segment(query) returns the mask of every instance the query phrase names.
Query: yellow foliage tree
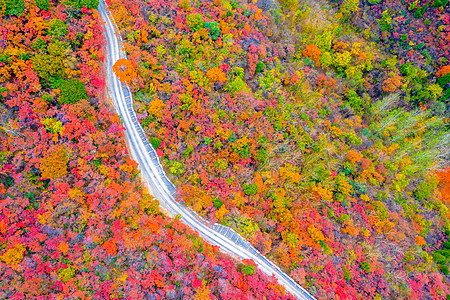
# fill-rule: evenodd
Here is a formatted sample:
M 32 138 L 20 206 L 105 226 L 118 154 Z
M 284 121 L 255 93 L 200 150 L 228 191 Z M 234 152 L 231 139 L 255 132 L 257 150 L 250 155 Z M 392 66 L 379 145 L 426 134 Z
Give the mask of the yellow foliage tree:
M 323 188 L 321 183 L 318 184 L 312 187 L 312 191 L 318 195 L 322 200 L 325 200 L 331 202 L 333 199 L 333 191 L 328 189 L 324 187 Z
M 264 183 L 262 176 L 261 177 L 260 173 L 256 172 L 255 174 L 254 183 L 257 185 L 258 189 L 258 193 L 263 193 L 267 190 L 267 186 Z
M 316 242 L 323 241 L 325 238 L 321 230 L 317 229 L 314 225 L 310 225 L 307 229 L 307 231 L 311 238 Z
M 346 17 L 347 17 L 356 12 L 359 11 L 359 0 L 344 0 L 341 5 L 339 11 L 340 9 L 340 13 L 341 13 Z
M 150 104 L 147 110 L 149 114 L 156 116 L 157 118 L 161 118 L 162 116 L 165 105 L 164 102 L 157 97 L 155 97 L 155 98 Z
M 353 188 L 343 174 L 339 174 L 336 178 L 335 183 L 336 181 L 336 190 L 340 192 L 346 197 L 353 193 Z
M 229 213 L 229 210 L 226 209 L 225 205 L 223 205 L 215 212 L 216 218 L 219 220 L 217 221 L 222 221 L 224 216 Z
M 235 198 L 231 200 L 238 208 L 242 206 L 245 203 L 246 199 L 243 195 L 243 193 L 241 192 L 235 192 L 234 197 Z
M 300 183 L 301 177 L 301 175 L 297 172 L 295 172 L 295 169 L 293 165 L 286 163 L 284 167 L 281 167 L 279 173 L 280 173 L 280 177 L 288 181 L 289 182 L 296 183 L 296 184 Z
M 207 300 L 211 299 L 211 291 L 207 288 L 206 287 L 206 282 L 203 282 L 203 287 L 197 291 L 198 292 L 194 295 L 194 299 L 197 300 Z

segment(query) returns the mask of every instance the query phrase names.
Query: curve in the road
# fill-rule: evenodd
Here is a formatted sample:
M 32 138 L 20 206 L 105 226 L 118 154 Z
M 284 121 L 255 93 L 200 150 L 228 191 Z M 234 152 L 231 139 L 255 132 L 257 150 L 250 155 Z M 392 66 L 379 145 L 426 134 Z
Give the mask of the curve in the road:
M 107 44 L 107 81 L 115 107 L 121 117 L 126 130 L 125 134 L 132 156 L 139 165 L 141 174 L 149 189 L 150 193 L 157 198 L 162 206 L 169 211 L 172 216 L 180 215 L 182 222 L 198 231 L 199 235 L 213 245 L 219 246 L 221 251 L 243 259 L 253 259 L 260 269 L 269 276 L 273 274 L 277 278 L 279 283 L 285 286 L 286 290 L 299 299 L 306 299 L 310 300 L 316 299 L 272 262 L 264 256 L 254 247 L 231 228 L 218 224 L 210 225 L 195 212 L 175 201 L 176 191 L 175 187 L 167 177 L 163 169 L 158 156 L 152 146 L 147 139 L 134 111 L 132 95 L 128 87 L 120 82 L 112 72 L 112 67 L 117 60 L 126 56 L 120 47 L 122 40 L 113 19 L 108 10 L 104 1 L 100 1 L 98 10 L 105 23 L 104 27 Z

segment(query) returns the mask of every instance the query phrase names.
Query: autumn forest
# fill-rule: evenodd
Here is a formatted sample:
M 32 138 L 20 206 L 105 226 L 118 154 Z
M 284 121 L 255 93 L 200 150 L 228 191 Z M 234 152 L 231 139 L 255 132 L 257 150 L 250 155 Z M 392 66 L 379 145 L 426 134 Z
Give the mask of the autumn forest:
M 233 229 L 317 299 L 450 299 L 450 0 L 204 0 L 105 0 L 119 31 L 127 58 L 117 60 L 111 71 L 132 90 L 136 115 L 171 181 L 177 186 L 176 202 L 192 209 L 211 224 L 218 223 Z M 124 123 L 116 110 L 107 85 L 105 23 L 98 13 L 98 0 L 0 0 L 0 299 L 295 299 L 275 277 L 264 274 L 255 262 L 226 255 L 177 218 L 169 216 L 151 194 L 127 146 Z

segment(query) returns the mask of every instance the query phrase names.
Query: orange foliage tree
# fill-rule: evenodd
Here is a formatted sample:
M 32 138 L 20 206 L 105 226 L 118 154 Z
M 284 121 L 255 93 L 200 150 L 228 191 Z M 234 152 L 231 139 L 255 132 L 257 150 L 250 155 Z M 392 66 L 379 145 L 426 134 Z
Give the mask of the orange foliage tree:
M 388 92 L 394 92 L 401 86 L 402 82 L 402 77 L 396 74 L 393 75 L 393 76 L 387 79 L 383 82 L 382 87 L 383 91 Z
M 439 191 L 441 195 L 441 198 L 444 203 L 450 204 L 450 167 L 448 168 L 447 168 L 443 171 L 437 173 L 439 180 Z
M 131 61 L 126 59 L 118 59 L 112 68 L 116 76 L 117 76 L 119 80 L 128 84 L 136 77 L 137 77 L 137 73 L 135 68 Z
M 64 176 L 67 172 L 67 166 L 69 159 L 65 151 L 64 147 L 59 147 L 47 155 L 41 160 L 40 165 L 41 174 L 43 178 L 47 178 L 52 179 Z
M 442 77 L 450 73 L 450 65 L 448 65 L 443 67 L 436 73 L 436 77 Z
M 302 50 L 303 55 L 315 61 L 317 66 L 321 63 L 319 63 L 321 56 L 321 52 L 319 48 L 315 45 L 313 44 L 309 44 L 311 45 L 307 45 L 303 51 Z

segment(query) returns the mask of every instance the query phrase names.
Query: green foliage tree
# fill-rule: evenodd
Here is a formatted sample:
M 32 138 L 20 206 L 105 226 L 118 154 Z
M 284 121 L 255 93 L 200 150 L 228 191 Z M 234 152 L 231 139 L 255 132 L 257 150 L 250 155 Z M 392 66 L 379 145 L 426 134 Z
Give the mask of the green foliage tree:
M 160 145 L 162 141 L 160 141 L 162 140 L 156 137 L 152 137 L 150 138 L 150 142 L 155 150 L 156 149 L 160 146 Z
M 370 262 L 366 261 L 362 261 L 360 264 L 361 269 L 362 269 L 367 273 L 369 273 L 371 269 L 371 267 Z
M 99 4 L 99 0 L 64 0 L 63 3 L 63 5 L 71 7 L 75 9 L 80 9 L 84 6 L 89 9 L 95 9 L 97 8 Z
M 243 189 L 243 190 L 246 195 L 254 195 L 258 192 L 258 188 L 256 184 L 254 182 L 253 184 L 245 185 Z
M 183 164 L 177 161 L 170 161 L 169 171 L 173 174 L 176 175 L 182 175 L 185 171 L 183 169 Z
M 252 265 L 244 265 L 243 269 L 243 273 L 246 275 L 254 275 L 255 271 L 255 267 Z
M 47 52 L 48 50 L 49 54 L 56 57 L 63 56 L 67 48 L 67 45 L 64 43 L 58 40 L 56 40 L 52 42 L 47 46 Z
M 49 21 L 49 27 L 48 34 L 54 37 L 59 38 L 60 38 L 66 35 L 67 31 L 67 27 L 65 23 L 61 20 L 56 18 Z
M 212 40 L 216 40 L 219 37 L 220 33 L 220 29 L 217 22 L 206 22 L 208 23 L 204 23 L 204 28 L 210 29 L 209 30 L 209 36 L 210 36 Z
M 262 72 L 265 68 L 266 67 L 264 63 L 262 62 L 258 62 L 256 66 L 256 68 L 255 72 L 258 73 Z
M 424 16 L 423 15 L 427 7 L 429 2 L 426 3 L 426 4 L 421 7 L 417 8 L 415 12 L 414 11 L 414 15 L 416 18 L 420 18 Z
M 213 201 L 213 205 L 214 205 L 216 209 L 220 209 L 220 208 L 223 204 L 222 200 L 221 200 L 218 198 L 214 198 Z
M 36 5 L 40 10 L 44 10 L 48 11 L 49 7 L 49 3 L 48 0 L 35 0 Z
M 37 50 L 46 49 L 47 45 L 47 44 L 44 40 L 39 37 L 32 43 L 32 49 Z
M 62 58 L 50 55 L 44 54 L 36 54 L 32 59 L 33 64 L 32 68 L 41 78 L 49 80 L 52 78 L 59 78 L 64 76 L 64 67 Z
M 449 0 L 434 0 L 432 4 L 433 7 L 443 7 L 449 4 Z
M 392 18 L 388 10 L 386 10 L 382 12 L 382 18 L 380 19 L 379 20 L 380 29 L 383 31 L 391 31 L 392 29 Z
M 358 4 L 359 6 L 359 0 L 344 0 L 341 5 L 340 7 L 340 11 L 345 17 L 349 17 L 350 16 L 355 12 L 359 10 Z
M 0 0 L 0 7 L 3 7 L 5 11 L 4 10 L 5 15 L 9 15 L 20 16 L 23 11 L 24 11 L 25 7 L 23 0 Z
M 350 281 L 352 277 L 351 274 L 350 270 L 345 266 L 342 267 L 342 268 L 345 280 L 348 281 Z
M 76 79 L 68 79 L 70 80 L 65 80 L 60 84 L 59 88 L 61 92 L 59 99 L 60 102 L 66 104 L 72 104 L 77 102 L 82 99 L 88 99 L 88 97 L 86 89 L 84 83 Z
M 431 194 L 436 188 L 438 184 L 438 181 L 434 179 L 429 179 L 431 180 L 425 180 L 418 185 L 417 188 L 414 192 L 414 194 L 418 200 L 423 201 L 424 201 L 430 198 Z
M 347 91 L 347 98 L 348 104 L 357 112 L 361 112 L 362 100 L 354 90 L 351 89 Z
M 186 23 L 189 28 L 193 31 L 195 32 L 202 28 L 204 24 L 204 22 L 201 16 L 201 15 L 194 13 L 195 14 L 191 14 L 186 17 Z

